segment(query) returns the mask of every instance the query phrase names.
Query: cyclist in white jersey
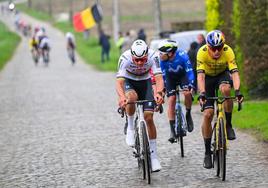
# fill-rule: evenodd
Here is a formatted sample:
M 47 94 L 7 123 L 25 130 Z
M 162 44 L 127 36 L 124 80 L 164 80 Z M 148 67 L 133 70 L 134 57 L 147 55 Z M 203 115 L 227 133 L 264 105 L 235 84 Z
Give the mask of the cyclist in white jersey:
M 158 56 L 153 50 L 149 49 L 146 43 L 142 40 L 135 40 L 130 49 L 126 51 L 120 56 L 118 64 L 118 71 L 117 75 L 116 88 L 119 99 L 119 106 L 126 109 L 126 111 L 128 118 L 128 125 L 126 139 L 126 143 L 130 146 L 134 146 L 135 141 L 134 138 L 134 121 L 135 105 L 127 105 L 128 102 L 132 102 L 138 100 L 155 100 L 157 104 L 161 104 L 164 102 L 163 98 L 164 94 L 163 92 L 164 84 Z M 157 156 L 156 143 L 156 130 L 153 118 L 154 109 L 154 105 L 152 102 L 144 103 L 144 114 L 148 129 L 149 138 L 151 153 L 151 161 L 152 171 L 156 172 L 160 170 L 161 166 Z M 150 72 L 150 68 L 155 76 L 156 86 L 156 94 L 157 95 L 153 96 L 151 79 Z

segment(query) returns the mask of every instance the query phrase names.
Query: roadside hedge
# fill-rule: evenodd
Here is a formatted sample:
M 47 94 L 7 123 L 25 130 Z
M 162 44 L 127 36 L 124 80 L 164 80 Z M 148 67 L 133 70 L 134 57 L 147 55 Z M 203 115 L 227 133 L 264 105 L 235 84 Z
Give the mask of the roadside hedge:
M 235 50 L 236 57 L 242 77 L 242 85 L 245 85 L 244 91 L 248 90 L 248 94 L 252 99 L 261 98 L 268 98 L 268 52 L 268 47 L 268 0 L 249 0 L 248 1 L 242 0 L 206 0 L 207 15 L 206 26 L 206 30 L 218 29 L 222 30 L 226 35 L 227 43 L 231 45 Z

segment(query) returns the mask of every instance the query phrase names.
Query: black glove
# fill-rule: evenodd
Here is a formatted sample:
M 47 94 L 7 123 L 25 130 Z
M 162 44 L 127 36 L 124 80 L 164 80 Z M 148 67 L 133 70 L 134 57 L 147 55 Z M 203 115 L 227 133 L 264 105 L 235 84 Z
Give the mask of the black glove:
M 203 92 L 199 94 L 201 95 L 198 96 L 198 101 L 202 100 L 204 102 L 206 99 L 206 94 L 207 93 Z
M 235 95 L 239 103 L 240 102 L 241 103 L 242 102 L 244 97 L 243 94 L 240 93 L 240 90 L 235 90 Z

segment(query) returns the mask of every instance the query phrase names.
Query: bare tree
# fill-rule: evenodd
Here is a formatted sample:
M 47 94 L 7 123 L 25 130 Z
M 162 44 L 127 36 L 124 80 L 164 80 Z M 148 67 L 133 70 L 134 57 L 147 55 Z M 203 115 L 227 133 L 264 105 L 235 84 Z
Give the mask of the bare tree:
M 32 6 L 32 0 L 28 0 L 28 8 L 31 8 Z
M 72 23 L 73 13 L 73 0 L 69 0 L 69 19 L 70 23 Z
M 160 37 L 160 33 L 162 32 L 162 25 L 161 10 L 160 0 L 152 0 L 153 2 L 154 19 L 155 25 L 155 37 L 158 38 Z
M 113 0 L 113 29 L 114 41 L 117 41 L 119 37 L 120 25 L 120 18 L 119 7 L 118 0 Z
M 52 10 L 52 0 L 49 0 L 48 3 L 48 13 L 50 16 L 51 18 L 53 13 Z

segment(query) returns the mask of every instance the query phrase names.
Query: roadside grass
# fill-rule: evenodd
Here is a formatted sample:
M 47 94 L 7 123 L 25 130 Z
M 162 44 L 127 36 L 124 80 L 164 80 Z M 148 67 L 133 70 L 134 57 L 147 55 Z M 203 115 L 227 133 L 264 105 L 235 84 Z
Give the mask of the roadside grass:
M 268 102 L 267 100 L 265 101 L 247 101 L 243 103 L 243 107 L 241 111 L 238 112 L 238 111 L 234 109 L 233 121 L 233 125 L 241 129 L 247 130 L 251 130 L 256 136 L 259 140 L 268 141 L 268 114 L 267 116 L 268 108 Z
M 100 70 L 107 71 L 116 71 L 117 69 L 117 64 L 119 56 L 119 50 L 115 45 L 115 43 L 111 40 L 110 39 L 111 44 L 110 55 L 110 60 L 102 64 L 101 61 L 101 47 L 99 44 L 99 39 L 95 37 L 90 36 L 87 40 L 83 38 L 83 33 L 81 33 L 75 32 L 73 26 L 68 21 L 64 22 L 55 22 L 48 14 L 31 9 L 27 8 L 27 5 L 24 3 L 16 5 L 18 9 L 26 13 L 31 16 L 43 21 L 47 21 L 53 24 L 56 28 L 60 29 L 63 33 L 70 32 L 74 33 L 75 37 L 76 37 L 77 47 L 77 51 L 82 58 L 83 58 L 86 63 L 91 64 L 95 67 Z
M 27 14 L 40 20 L 47 21 L 51 21 L 53 20 L 52 17 L 51 18 L 48 14 L 41 11 L 37 11 L 33 9 L 28 8 L 26 3 L 19 3 L 21 4 L 16 4 L 16 8 L 21 11 L 27 13 Z
M 20 38 L 18 35 L 10 31 L 3 22 L 0 21 L 0 70 L 3 69 L 3 68 L 8 61 L 12 56 L 15 50 L 21 39 Z

